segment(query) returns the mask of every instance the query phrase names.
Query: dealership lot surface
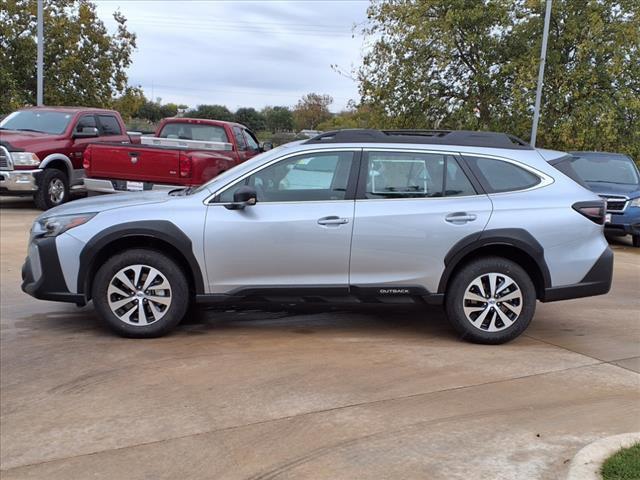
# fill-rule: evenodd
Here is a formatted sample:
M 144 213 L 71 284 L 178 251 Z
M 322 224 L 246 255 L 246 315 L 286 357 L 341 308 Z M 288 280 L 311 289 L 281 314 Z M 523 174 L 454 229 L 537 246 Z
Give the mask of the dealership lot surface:
M 584 445 L 603 436 L 640 430 L 640 252 L 620 240 L 615 243 L 615 272 L 612 292 L 608 296 L 540 305 L 527 333 L 510 344 L 493 347 L 458 342 L 439 310 L 356 310 L 327 313 L 307 312 L 205 312 L 180 327 L 175 334 L 156 340 L 126 340 L 114 336 L 101 326 L 91 306 L 79 309 L 71 305 L 37 301 L 19 291 L 20 273 L 31 221 L 37 214 L 30 200 L 4 199 L 0 200 L 1 257 L 1 478 L 257 478 L 395 478 L 466 479 L 563 478 L 570 458 Z

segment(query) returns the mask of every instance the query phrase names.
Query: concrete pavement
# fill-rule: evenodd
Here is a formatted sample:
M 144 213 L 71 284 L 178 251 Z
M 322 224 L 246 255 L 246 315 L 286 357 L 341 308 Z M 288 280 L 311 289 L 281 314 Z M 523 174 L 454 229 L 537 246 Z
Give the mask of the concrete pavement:
M 604 436 L 640 430 L 640 251 L 616 241 L 614 289 L 608 296 L 538 305 L 537 314 L 525 335 L 510 344 L 494 347 L 458 342 L 439 310 L 361 310 L 325 313 L 207 312 L 179 327 L 174 335 L 156 340 L 127 340 L 116 337 L 100 325 L 93 309 L 33 300 L 19 291 L 19 279 L 30 223 L 36 214 L 28 200 L 3 199 L 0 203 L 0 320 L 0 466 L 3 479 L 32 478 L 226 478 L 312 478 L 547 479 L 564 478 L 570 458 L 584 445 Z

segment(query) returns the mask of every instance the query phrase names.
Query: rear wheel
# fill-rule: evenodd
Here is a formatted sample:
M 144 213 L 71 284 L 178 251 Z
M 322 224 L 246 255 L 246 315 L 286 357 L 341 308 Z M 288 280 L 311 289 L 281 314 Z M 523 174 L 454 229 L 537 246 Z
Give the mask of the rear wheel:
M 47 210 L 63 203 L 67 201 L 69 197 L 69 181 L 65 173 L 55 168 L 50 168 L 43 171 L 39 180 L 38 190 L 34 193 L 34 200 L 37 208 L 43 210 Z
M 463 339 L 477 343 L 492 344 L 505 343 L 519 336 L 528 326 L 535 312 L 536 292 L 532 281 L 525 271 L 515 262 L 499 257 L 488 257 L 471 262 L 463 267 L 454 277 L 446 293 L 446 308 L 448 319 Z
M 125 337 L 145 338 L 156 337 L 169 333 L 183 318 L 189 305 L 189 290 L 186 277 L 179 265 L 170 258 L 157 251 L 142 249 L 134 249 L 118 254 L 106 262 L 98 271 L 94 281 L 92 294 L 95 306 L 100 315 L 115 332 Z

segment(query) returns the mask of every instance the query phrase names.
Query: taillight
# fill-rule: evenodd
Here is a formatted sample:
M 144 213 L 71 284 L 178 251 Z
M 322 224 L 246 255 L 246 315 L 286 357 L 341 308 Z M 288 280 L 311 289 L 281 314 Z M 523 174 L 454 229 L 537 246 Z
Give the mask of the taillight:
M 179 170 L 181 178 L 186 178 L 191 177 L 192 171 L 192 161 L 190 157 L 186 155 L 181 155 L 179 162 Z
M 590 220 L 597 224 L 603 225 L 605 223 L 606 211 L 606 203 L 603 199 L 603 201 L 599 201 L 579 202 L 573 204 L 572 208 Z
M 83 168 L 85 169 L 89 169 L 91 164 L 91 151 L 89 147 L 87 147 L 84 152 L 83 155 Z

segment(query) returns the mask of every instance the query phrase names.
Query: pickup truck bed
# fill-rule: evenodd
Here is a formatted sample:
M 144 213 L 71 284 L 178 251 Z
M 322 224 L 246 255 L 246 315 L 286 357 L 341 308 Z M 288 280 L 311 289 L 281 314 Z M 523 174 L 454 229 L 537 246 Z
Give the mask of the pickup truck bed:
M 85 152 L 83 165 L 86 173 L 85 186 L 89 191 L 107 193 L 119 191 L 130 191 L 173 188 L 199 185 L 260 152 L 257 141 L 253 140 L 257 148 L 249 149 L 244 135 L 253 135 L 244 127 L 238 124 L 208 120 L 192 119 L 166 119 L 158 129 L 158 137 L 141 137 L 141 144 L 103 143 L 90 145 Z M 176 131 L 176 124 L 201 127 L 213 126 L 216 140 L 202 139 L 192 139 L 176 135 L 167 135 L 166 131 Z M 180 130 L 181 133 L 191 133 L 191 129 L 187 132 Z M 169 126 L 169 130 L 162 130 Z

